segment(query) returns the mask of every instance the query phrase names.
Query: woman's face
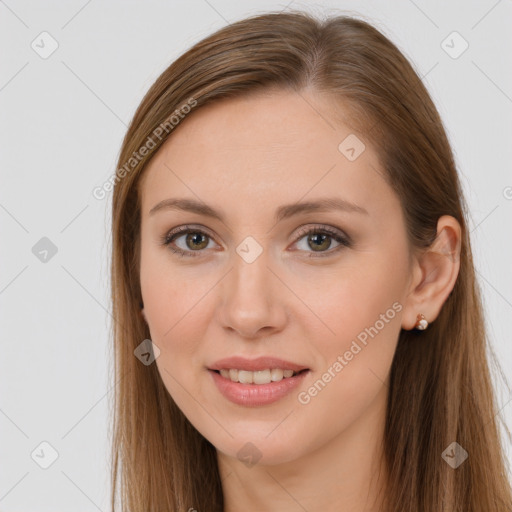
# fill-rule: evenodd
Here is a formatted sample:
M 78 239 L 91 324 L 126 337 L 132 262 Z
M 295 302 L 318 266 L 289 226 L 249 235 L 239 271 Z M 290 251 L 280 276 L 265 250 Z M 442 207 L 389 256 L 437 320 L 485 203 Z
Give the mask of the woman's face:
M 355 137 L 350 128 L 332 120 L 333 105 L 319 95 L 277 92 L 214 103 L 189 114 L 151 161 L 142 182 L 141 268 L 140 273 L 144 312 L 154 344 L 161 350 L 156 363 L 169 394 L 197 430 L 225 455 L 270 464 L 293 461 L 335 440 L 350 430 L 380 428 L 382 406 L 386 396 L 387 379 L 401 326 L 401 310 L 410 289 L 410 264 L 405 227 L 399 200 L 382 176 L 382 169 L 368 141 Z M 307 370 L 293 378 L 278 370 L 287 362 Z M 286 362 L 263 361 L 257 373 L 249 372 L 251 361 L 262 357 L 277 358 Z M 204 209 L 171 207 L 170 201 L 180 200 L 182 206 L 199 205 Z M 217 361 L 235 356 L 250 360 L 221 363 Z M 211 369 L 222 367 L 232 368 L 227 377 Z M 247 383 L 252 379 L 262 383 L 274 378 L 271 384 Z M 301 206 L 329 202 L 326 206 Z M 176 233 L 177 227 L 191 231 Z M 243 381 L 232 382 L 230 375 Z

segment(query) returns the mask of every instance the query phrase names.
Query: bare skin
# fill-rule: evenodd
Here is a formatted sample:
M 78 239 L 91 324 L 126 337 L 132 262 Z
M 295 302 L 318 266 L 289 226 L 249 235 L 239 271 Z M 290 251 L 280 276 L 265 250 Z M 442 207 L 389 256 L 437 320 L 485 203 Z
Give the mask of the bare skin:
M 367 148 L 352 162 L 337 147 L 353 131 L 346 125 L 328 120 L 333 107 L 328 100 L 310 91 L 301 95 L 280 91 L 211 104 L 189 115 L 152 160 L 142 182 L 141 281 L 144 310 L 153 341 L 161 351 L 156 363 L 170 395 L 197 430 L 217 448 L 226 511 L 316 511 L 371 512 L 380 510 L 379 491 L 385 492 L 386 475 L 381 455 L 389 373 L 400 330 L 414 328 L 418 312 L 433 322 L 454 285 L 459 268 L 460 225 L 451 216 L 440 217 L 435 248 L 418 255 L 410 252 L 399 198 L 383 179 L 378 157 L 364 136 L 358 135 Z M 298 389 L 270 405 L 250 407 L 230 403 L 218 390 L 207 367 L 219 359 L 235 355 L 251 359 L 266 354 L 304 365 L 311 369 Z M 279 206 L 330 197 L 347 200 L 367 212 L 334 210 L 301 212 L 275 223 L 274 214 Z M 169 198 L 186 198 L 206 203 L 223 214 L 223 221 L 202 214 L 163 208 L 150 214 L 155 205 Z M 263 252 L 250 264 L 235 251 L 247 237 L 253 237 Z M 329 232 L 323 243 L 320 234 L 308 235 L 307 230 L 326 226 L 351 242 L 347 245 L 336 241 Z M 353 356 L 344 357 L 365 330 L 373 326 L 377 331 Z M 191 226 L 191 236 L 181 233 L 166 247 L 161 238 L 178 226 Z M 236 455 L 247 442 L 255 446 L 253 465 Z M 308 391 L 320 379 L 329 380 L 319 392 Z M 332 368 L 340 355 L 346 363 L 339 372 Z M 183 257 L 171 251 L 171 245 L 194 255 Z M 204 244 L 197 248 L 203 231 Z

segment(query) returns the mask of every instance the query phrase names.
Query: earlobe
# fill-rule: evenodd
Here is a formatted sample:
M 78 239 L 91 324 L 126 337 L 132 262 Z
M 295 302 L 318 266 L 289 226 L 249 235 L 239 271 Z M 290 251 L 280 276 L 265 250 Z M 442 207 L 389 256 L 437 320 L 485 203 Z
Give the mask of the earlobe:
M 421 313 L 417 315 L 417 320 L 415 326 L 416 329 L 419 330 L 426 330 L 429 324 L 426 318 L 423 314 L 422 315 Z
M 140 310 L 141 314 L 147 324 L 147 320 L 144 310 L 144 306 L 142 301 L 140 301 Z
M 415 268 L 415 281 L 412 289 L 407 298 L 402 319 L 402 328 L 408 330 L 415 328 L 422 330 L 437 317 L 444 303 L 452 291 L 459 273 L 460 263 L 461 231 L 460 225 L 454 217 L 446 215 L 439 218 L 437 228 L 437 235 L 433 243 L 416 257 Z

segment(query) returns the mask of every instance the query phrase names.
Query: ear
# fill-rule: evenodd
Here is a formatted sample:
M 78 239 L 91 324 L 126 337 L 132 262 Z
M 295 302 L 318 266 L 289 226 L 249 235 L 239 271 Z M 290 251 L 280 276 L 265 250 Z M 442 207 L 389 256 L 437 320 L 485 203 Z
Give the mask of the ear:
M 459 272 L 460 264 L 461 230 L 459 222 L 453 216 L 443 215 L 438 220 L 436 238 L 431 245 L 414 256 L 412 275 L 408 295 L 405 301 L 404 310 L 402 318 L 402 328 L 406 330 L 414 329 L 418 314 L 423 314 L 429 323 L 433 322 L 437 317 L 444 303 L 453 289 Z

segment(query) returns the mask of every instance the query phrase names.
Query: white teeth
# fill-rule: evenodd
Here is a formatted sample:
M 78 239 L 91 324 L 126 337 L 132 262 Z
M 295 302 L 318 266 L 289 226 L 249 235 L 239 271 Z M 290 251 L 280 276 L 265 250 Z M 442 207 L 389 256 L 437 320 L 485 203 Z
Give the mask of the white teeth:
M 271 382 L 271 370 L 267 369 L 268 370 L 257 371 L 253 372 L 253 383 L 256 384 L 266 384 Z
M 253 383 L 253 372 L 249 371 L 239 370 L 238 373 L 238 381 L 241 383 L 249 384 Z
M 229 379 L 234 382 L 238 382 L 246 384 L 268 384 L 272 382 L 279 382 L 284 378 L 288 378 L 293 376 L 295 372 L 293 370 L 271 369 L 267 369 L 253 372 L 244 370 L 232 369 L 221 369 L 220 373 L 222 377 Z
M 282 380 L 284 375 L 284 371 L 281 369 L 272 369 L 271 372 L 271 380 L 274 381 L 278 381 Z

